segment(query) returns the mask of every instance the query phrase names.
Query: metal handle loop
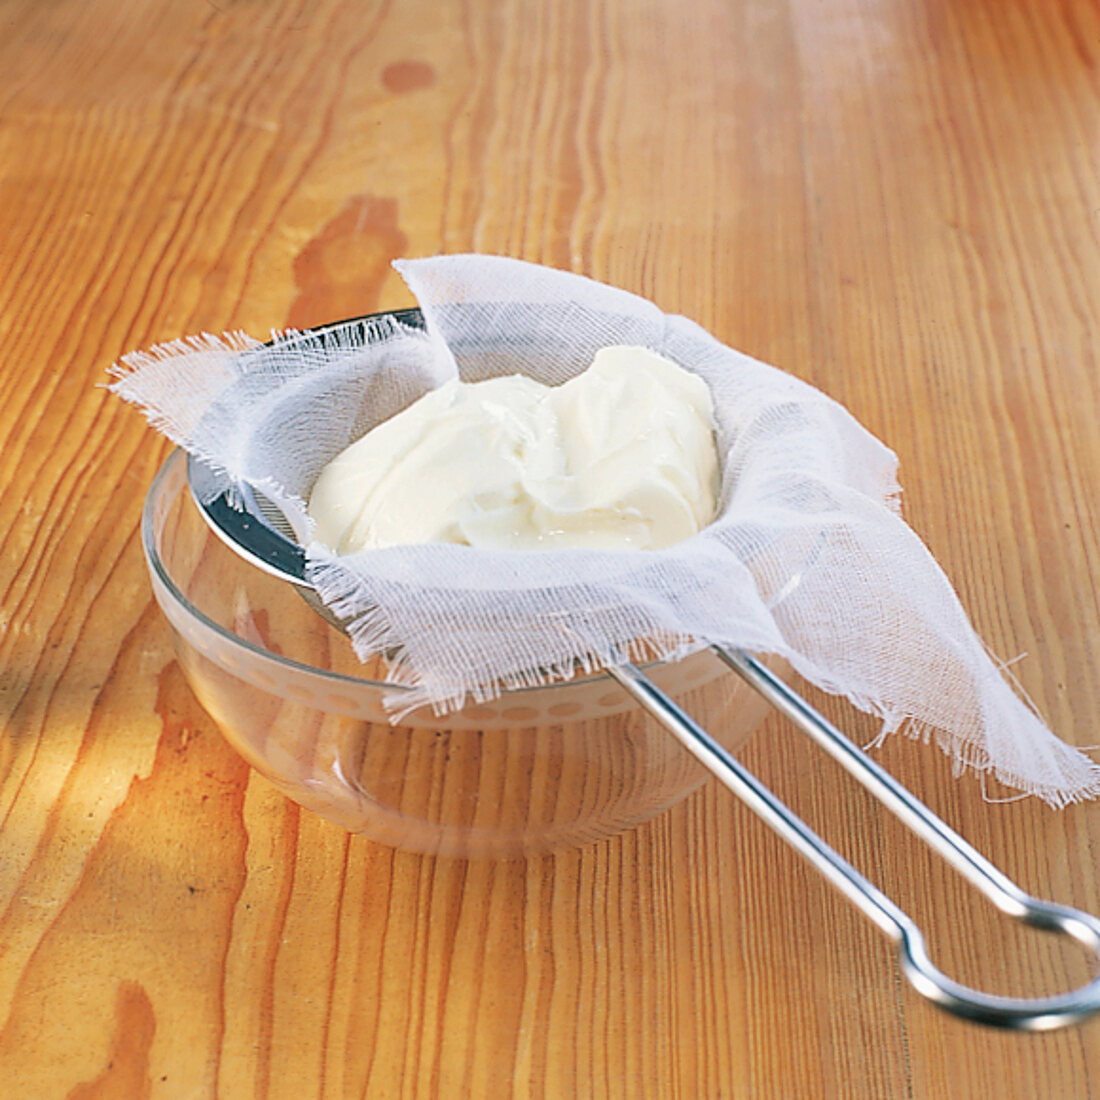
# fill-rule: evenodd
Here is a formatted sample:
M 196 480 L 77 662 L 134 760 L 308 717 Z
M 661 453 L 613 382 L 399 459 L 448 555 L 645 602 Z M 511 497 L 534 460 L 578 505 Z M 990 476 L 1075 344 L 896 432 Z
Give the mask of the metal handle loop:
M 607 667 L 607 672 L 728 787 L 896 943 L 902 971 L 916 991 L 942 1009 L 969 1020 L 1012 1030 L 1049 1030 L 1078 1023 L 1100 1011 L 1100 974 L 1080 989 L 1050 997 L 1015 998 L 993 995 L 959 984 L 939 971 L 929 959 L 922 933 L 909 916 L 822 839 L 685 712 L 629 662 Z M 1008 916 L 1036 928 L 1068 935 L 1100 957 L 1100 920 L 1090 914 L 1029 896 L 876 763 L 764 665 L 746 653 L 717 646 L 713 650 L 732 669 L 811 738 Z

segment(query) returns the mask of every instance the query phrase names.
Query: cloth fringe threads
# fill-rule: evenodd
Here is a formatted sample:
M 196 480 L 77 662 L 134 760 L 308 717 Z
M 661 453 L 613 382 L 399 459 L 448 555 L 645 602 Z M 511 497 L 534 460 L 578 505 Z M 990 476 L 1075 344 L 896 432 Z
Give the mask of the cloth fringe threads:
M 159 431 L 236 482 L 259 488 L 283 510 L 307 546 L 310 579 L 325 603 L 344 619 L 359 657 L 391 654 L 394 717 L 423 704 L 442 712 L 494 697 L 505 687 L 546 683 L 596 669 L 634 648 L 671 661 L 713 643 L 784 658 L 807 680 L 882 719 L 884 733 L 902 730 L 937 742 L 958 766 L 1060 806 L 1100 794 L 1100 766 L 1054 736 L 991 660 L 940 567 L 899 513 L 896 457 L 841 406 L 809 385 L 723 345 L 686 318 L 667 315 L 644 299 L 579 276 L 505 258 L 469 254 L 395 264 L 420 303 L 427 329 L 382 317 L 354 336 L 354 327 L 315 333 L 281 333 L 264 346 L 239 333 L 179 341 L 125 357 L 114 370 L 113 392 L 140 407 Z M 553 386 L 584 370 L 600 346 L 644 345 L 703 377 L 713 395 L 723 479 L 718 518 L 684 543 L 657 551 L 491 551 L 452 545 L 400 547 L 338 557 L 311 539 L 304 501 L 322 466 L 348 443 L 450 377 L 474 380 L 520 372 Z

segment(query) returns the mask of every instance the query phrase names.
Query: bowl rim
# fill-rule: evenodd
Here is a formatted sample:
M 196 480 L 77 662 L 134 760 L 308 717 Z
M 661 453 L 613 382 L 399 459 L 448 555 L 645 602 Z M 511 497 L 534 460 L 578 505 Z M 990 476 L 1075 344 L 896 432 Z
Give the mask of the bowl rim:
M 410 685 L 328 670 L 274 652 L 230 631 L 207 615 L 186 596 L 172 577 L 156 546 L 156 512 L 158 503 L 164 495 L 168 481 L 182 464 L 180 495 L 199 511 L 187 484 L 186 465 L 188 454 L 183 447 L 174 447 L 160 466 L 147 491 L 143 505 L 141 523 L 142 546 L 148 568 L 172 600 L 189 616 L 228 644 L 296 672 L 319 677 L 334 684 L 353 685 L 389 693 L 407 694 L 415 689 Z M 544 684 L 500 687 L 500 695 L 513 698 L 558 688 L 576 687 L 580 681 L 590 685 L 602 682 L 619 687 L 606 670 Z M 650 660 L 638 665 L 644 672 L 667 662 Z M 258 568 L 240 553 L 236 557 L 245 567 Z M 211 529 L 199 512 L 205 530 Z M 475 706 L 480 705 L 476 699 L 469 701 Z
M 406 692 L 412 690 L 406 685 L 323 669 L 274 652 L 232 632 L 211 618 L 186 596 L 172 577 L 157 548 L 156 512 L 158 503 L 165 495 L 169 478 L 182 466 L 180 494 L 186 501 L 191 499 L 187 486 L 186 467 L 187 451 L 175 446 L 161 465 L 149 487 L 143 505 L 141 527 L 143 548 L 148 567 L 176 604 L 192 618 L 226 642 L 277 664 L 342 684 L 352 684 L 387 691 Z M 249 562 L 238 555 L 240 561 L 247 566 Z

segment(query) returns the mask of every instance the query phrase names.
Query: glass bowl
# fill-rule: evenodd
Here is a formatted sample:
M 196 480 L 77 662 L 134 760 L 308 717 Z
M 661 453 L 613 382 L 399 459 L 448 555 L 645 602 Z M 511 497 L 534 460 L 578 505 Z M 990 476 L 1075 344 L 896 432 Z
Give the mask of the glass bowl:
M 172 629 L 178 660 L 192 689 L 228 741 L 251 765 L 294 801 L 347 829 L 393 847 L 464 857 L 509 857 L 586 843 L 633 827 L 688 796 L 709 774 L 607 675 L 588 676 L 547 687 L 504 691 L 499 699 L 440 717 L 425 707 L 391 723 L 382 698 L 397 689 L 383 682 L 384 669 L 360 663 L 346 637 L 309 606 L 301 590 L 251 564 L 223 542 L 205 522 L 188 489 L 186 454 L 178 450 L 169 457 L 149 490 L 143 516 L 143 543 L 155 596 Z M 761 723 L 768 705 L 706 650 L 680 662 L 655 664 L 645 669 L 652 680 L 732 751 Z

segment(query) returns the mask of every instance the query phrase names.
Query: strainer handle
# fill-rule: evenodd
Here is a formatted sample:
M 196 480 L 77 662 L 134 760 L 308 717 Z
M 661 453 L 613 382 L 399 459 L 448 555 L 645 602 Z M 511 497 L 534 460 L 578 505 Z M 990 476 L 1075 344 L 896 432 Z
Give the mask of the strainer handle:
M 954 982 L 934 966 L 927 954 L 923 934 L 910 917 L 821 838 L 635 666 L 625 662 L 606 670 L 702 763 L 895 942 L 902 971 L 919 994 L 945 1010 L 966 1019 L 1011 1030 L 1042 1031 L 1080 1023 L 1100 1010 L 1100 975 L 1072 992 L 1041 998 L 1012 998 L 984 993 Z M 828 753 L 1008 916 L 1035 928 L 1068 934 L 1100 958 L 1100 921 L 1086 912 L 1030 897 L 863 752 L 840 731 L 759 661 L 743 652 L 715 646 L 715 652 L 734 671 Z

